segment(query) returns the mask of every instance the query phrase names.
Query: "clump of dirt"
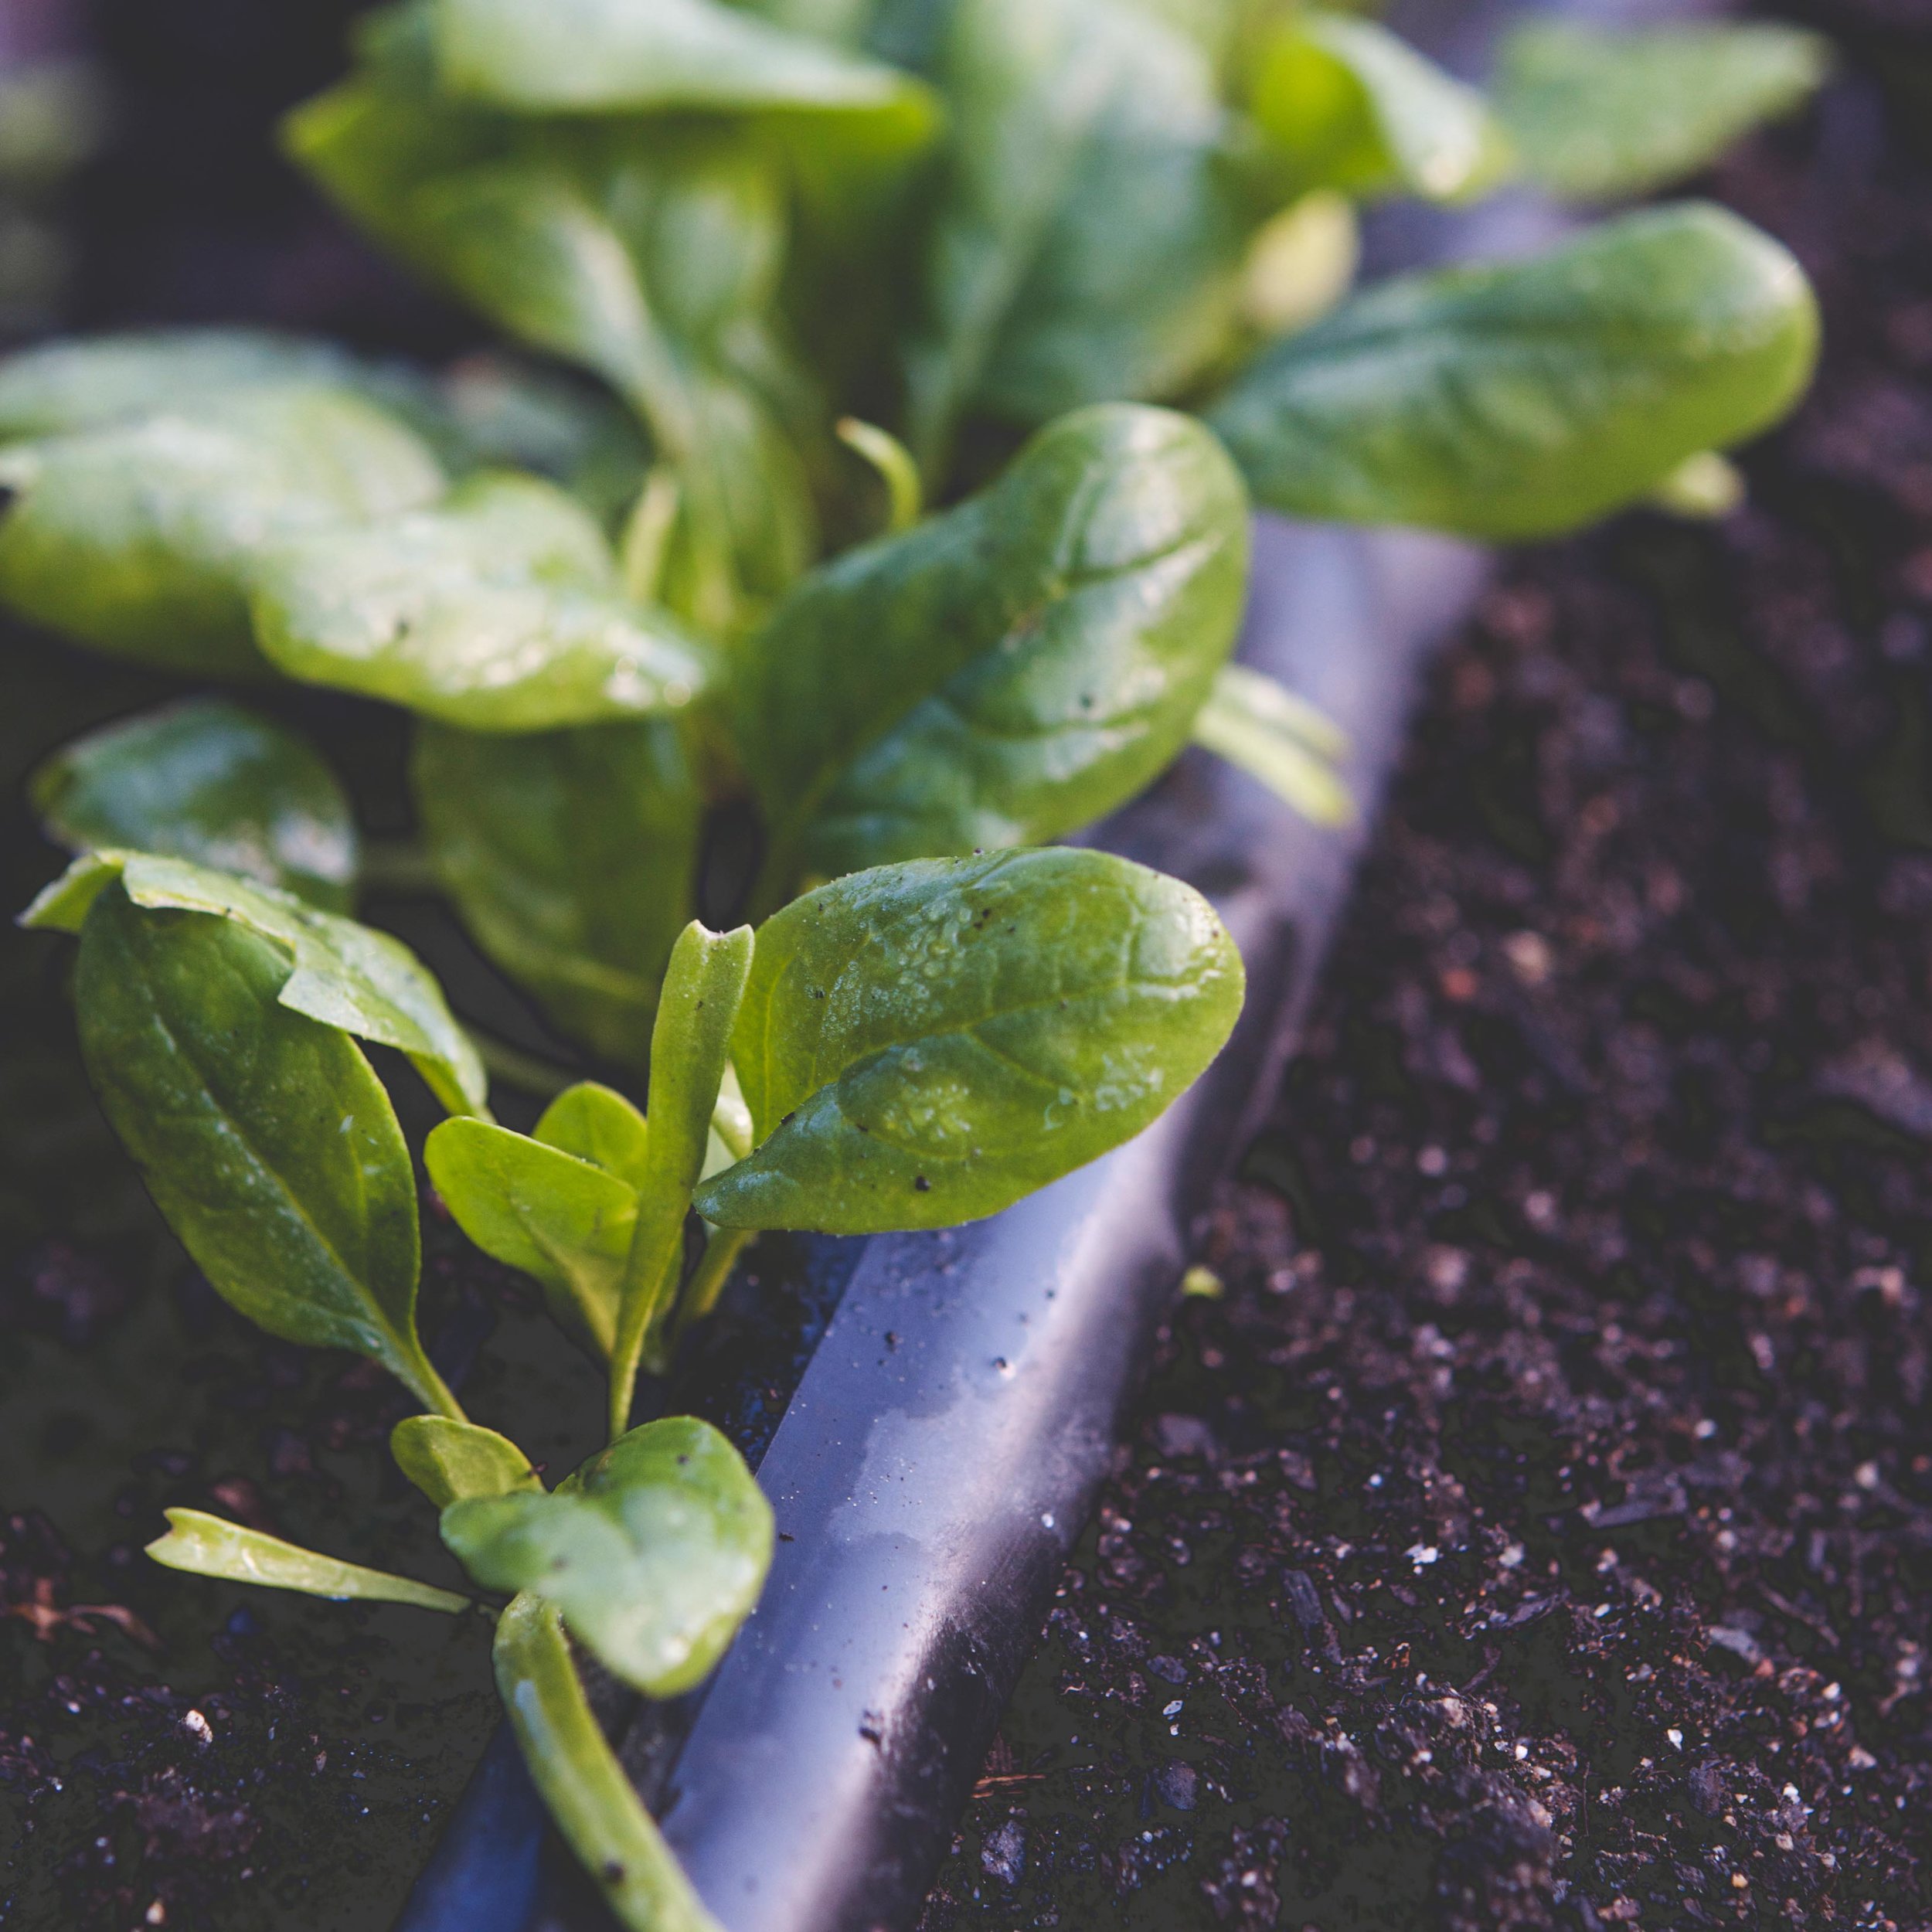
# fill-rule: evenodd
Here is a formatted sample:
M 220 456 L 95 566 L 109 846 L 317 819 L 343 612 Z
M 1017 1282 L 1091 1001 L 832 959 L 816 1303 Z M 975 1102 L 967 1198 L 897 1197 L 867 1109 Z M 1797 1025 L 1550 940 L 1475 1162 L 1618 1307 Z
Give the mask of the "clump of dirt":
M 1752 506 L 1714 529 L 1636 516 L 1587 540 L 1518 557 L 1440 671 L 1279 1108 L 1206 1237 L 1225 1298 L 1188 1301 L 1166 1336 L 1136 1435 L 1060 1596 L 923 1921 L 927 1932 L 970 1927 L 1923 1925 L 1932 1920 L 1932 1466 L 1926 1298 L 1932 1276 L 1932 172 L 1908 145 L 1915 111 L 1854 69 L 1799 128 L 1757 142 L 1716 183 L 1725 198 L 1794 243 L 1824 293 L 1829 355 L 1813 402 L 1751 464 Z

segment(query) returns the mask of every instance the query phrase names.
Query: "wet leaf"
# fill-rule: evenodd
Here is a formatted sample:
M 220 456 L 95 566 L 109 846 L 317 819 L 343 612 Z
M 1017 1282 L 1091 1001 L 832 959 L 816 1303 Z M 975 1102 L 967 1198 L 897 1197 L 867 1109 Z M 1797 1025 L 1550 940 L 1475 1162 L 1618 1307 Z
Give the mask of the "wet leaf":
M 1494 539 L 1526 539 L 1574 528 L 1651 492 L 1689 454 L 1739 441 L 1775 423 L 1804 390 L 1817 352 L 1817 308 L 1801 268 L 1782 247 L 1721 209 L 1695 202 L 1641 213 L 1600 225 L 1546 255 L 1522 262 L 1407 277 L 1382 284 L 1262 355 L 1206 413 L 1265 505 L 1304 516 L 1421 525 Z
M 108 726 L 65 747 L 39 768 L 29 784 L 33 804 L 49 835 L 77 853 L 100 846 L 136 849 L 181 859 L 293 893 L 328 911 L 346 912 L 351 902 L 359 864 L 359 838 L 349 801 L 333 772 L 301 737 L 223 699 L 189 700 Z
M 257 566 L 253 604 L 259 648 L 287 675 L 385 699 L 469 730 L 522 732 L 679 711 L 704 689 L 711 670 L 709 650 L 665 614 L 634 604 L 623 594 L 607 543 L 587 511 L 557 487 L 536 478 L 497 473 L 461 484 L 442 504 L 358 529 L 325 532 L 278 546 Z
M 1128 1138 L 1162 1112 L 1214 1059 L 1239 1015 L 1244 981 L 1238 954 L 1207 902 L 1180 883 L 1097 851 L 1050 850 L 886 867 L 835 882 L 797 900 L 764 923 L 736 1026 L 733 1053 L 760 1145 L 750 1157 L 699 1186 L 698 1209 L 720 1226 L 858 1233 L 951 1225 L 993 1213 Z
M 515 1444 L 495 1431 L 444 1416 L 420 1415 L 404 1418 L 391 1433 L 391 1451 L 403 1474 L 440 1509 L 461 1498 L 527 1492 L 542 1493 L 542 1481 L 527 1458 Z
M 172 670 L 205 675 L 259 676 L 267 669 L 253 643 L 247 600 L 257 563 L 267 549 L 298 534 L 408 510 L 440 495 L 445 479 L 429 447 L 402 421 L 349 388 L 264 384 L 203 396 L 0 450 L 0 485 L 12 497 L 0 523 L 0 599 L 24 615 L 85 642 Z
M 250 1321 L 290 1342 L 355 1350 L 381 1362 L 430 1406 L 451 1412 L 451 1401 L 418 1343 L 413 1318 L 420 1257 L 413 1165 L 386 1092 L 348 1036 L 293 1010 L 281 998 L 291 968 L 284 951 L 238 921 L 172 909 L 144 910 L 114 882 L 97 896 L 83 929 L 74 992 L 83 1061 L 103 1107 L 169 1226 L 218 1291 Z
M 1794 110 L 1819 87 L 1832 65 L 1828 44 L 1816 35 L 1767 22 L 1698 22 L 1613 32 L 1567 21 L 1536 21 L 1519 26 L 1505 40 L 1498 65 L 1498 103 L 1530 175 L 1559 193 L 1583 200 L 1634 196 L 1670 185 L 1702 169 L 1755 124 Z
M 398 1603 L 454 1614 L 471 1608 L 469 1599 L 406 1578 L 335 1559 L 197 1510 L 177 1508 L 165 1511 L 170 1531 L 146 1546 L 146 1554 L 162 1565 L 192 1573 L 299 1592 L 336 1600 L 360 1600 Z
M 947 514 L 836 559 L 803 583 L 742 652 L 732 698 L 740 743 L 780 852 L 824 874 L 901 858 L 1043 842 L 1094 820 L 1137 792 L 1172 760 L 1233 640 L 1244 596 L 1248 519 L 1243 488 L 1216 442 L 1189 418 L 1117 404 L 1077 413 L 1039 432 L 997 484 Z
M 518 1495 L 456 1502 L 443 1512 L 443 1538 L 481 1586 L 538 1595 L 560 1610 L 572 1634 L 620 1678 L 653 1697 L 672 1696 L 692 1687 L 709 1672 L 757 1599 L 774 1539 L 771 1511 L 739 1454 L 716 1430 L 692 1417 L 672 1417 L 648 1423 L 620 1437 L 552 1495 Z
M 271 944 L 282 969 L 279 1004 L 329 1026 L 406 1053 L 445 1107 L 454 1113 L 485 1113 L 488 1083 L 474 1046 L 449 1012 L 434 979 L 404 945 L 388 934 L 308 905 L 291 895 L 181 859 L 105 848 L 77 859 L 22 915 L 22 923 L 79 933 L 96 898 L 118 880 L 135 906 L 216 914 Z
M 659 982 L 678 934 L 690 918 L 702 805 L 689 753 L 672 725 L 645 722 L 519 736 L 476 735 L 427 725 L 419 730 L 411 764 L 412 786 L 424 835 L 439 877 L 480 946 L 502 968 L 530 990 L 560 1026 L 616 1062 L 641 1068 L 647 1056 Z

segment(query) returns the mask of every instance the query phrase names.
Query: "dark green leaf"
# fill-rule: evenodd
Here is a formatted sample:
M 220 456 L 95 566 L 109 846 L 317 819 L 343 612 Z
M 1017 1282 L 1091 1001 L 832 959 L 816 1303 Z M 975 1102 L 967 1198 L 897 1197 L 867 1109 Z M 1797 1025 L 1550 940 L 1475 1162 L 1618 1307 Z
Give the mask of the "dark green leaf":
M 451 1413 L 454 1406 L 417 1339 L 413 1317 L 419 1260 L 416 1188 L 410 1156 L 386 1091 L 346 1035 L 292 1010 L 281 998 L 290 968 L 284 951 L 236 920 L 175 910 L 143 910 L 114 883 L 96 896 L 83 928 L 74 988 L 83 1058 L 101 1104 L 172 1229 L 217 1290 L 249 1319 L 287 1341 L 356 1350 L 383 1363 L 430 1406 Z
M 690 1886 L 607 1740 L 585 1695 L 557 1611 L 538 1597 L 525 1594 L 512 1601 L 499 1621 L 494 1651 L 495 1682 L 527 1766 L 553 1819 L 619 1921 L 631 1932 L 722 1932 Z
M 606 1169 L 637 1189 L 645 1185 L 648 1130 L 645 1116 L 625 1097 L 600 1083 L 584 1081 L 569 1087 L 549 1104 L 534 1130 L 534 1138 Z
M 471 1608 L 469 1599 L 402 1577 L 334 1559 L 196 1509 L 176 1508 L 165 1511 L 170 1531 L 146 1546 L 146 1554 L 162 1565 L 192 1573 L 299 1592 L 336 1600 L 360 1600 L 396 1603 L 455 1614 Z
M 493 1257 L 532 1276 L 543 1285 L 555 1318 L 604 1359 L 610 1355 L 617 1322 L 620 1285 L 638 1212 L 636 1188 L 613 1173 L 557 1148 L 482 1121 L 464 1119 L 444 1121 L 429 1134 L 423 1152 L 430 1179 L 465 1234 Z
M 1087 403 L 1171 395 L 1226 349 L 1234 325 L 1241 260 L 1256 215 L 1237 157 L 1240 135 L 1220 105 L 1211 63 L 1199 45 L 1152 14 L 1120 0 L 960 0 L 951 12 L 940 78 L 952 124 L 946 175 L 926 240 L 926 323 L 907 356 L 912 447 L 936 486 L 955 423 L 974 406 L 1030 423 Z
M 440 1509 L 462 1498 L 526 1492 L 542 1493 L 543 1483 L 523 1452 L 507 1438 L 491 1430 L 443 1416 L 420 1415 L 403 1419 L 391 1433 L 391 1451 L 403 1474 Z
M 1636 196 L 1669 185 L 1703 168 L 1755 124 L 1795 109 L 1818 87 L 1831 66 L 1828 44 L 1815 35 L 1770 23 L 1695 23 L 1613 33 L 1573 22 L 1537 21 L 1518 27 L 1503 43 L 1497 99 L 1529 174 L 1561 194 L 1587 200 Z
M 294 893 L 328 911 L 349 910 L 359 864 L 359 838 L 349 802 L 332 771 L 301 737 L 223 699 L 191 700 L 107 726 L 64 747 L 35 773 L 29 785 L 33 803 L 49 835 L 76 852 L 100 846 L 131 848 L 179 858 Z
M 1213 1060 L 1239 1015 L 1244 981 L 1238 953 L 1207 902 L 1185 886 L 1112 855 L 1088 851 L 1051 850 L 880 868 L 835 883 L 794 902 L 764 925 L 733 1039 L 733 1056 L 760 1144 L 752 1156 L 698 1189 L 699 1211 L 720 1226 L 857 1233 L 947 1226 L 992 1213 L 1127 1139 L 1162 1113 Z
M 646 1060 L 660 979 L 678 934 L 690 917 L 702 804 L 689 757 L 674 726 L 649 722 L 517 737 L 476 736 L 427 725 L 419 730 L 412 763 L 412 787 L 437 872 L 484 951 L 536 995 L 563 1026 L 614 1060 L 641 1067 Z
M 407 1054 L 446 1107 L 455 1113 L 484 1113 L 488 1083 L 474 1046 L 450 1013 L 434 979 L 405 946 L 388 934 L 311 906 L 286 893 L 174 858 L 105 849 L 79 858 L 22 915 L 22 924 L 79 932 L 95 899 L 118 879 L 137 906 L 214 913 L 271 943 L 282 964 L 280 1005 L 325 1024 Z
M 1250 110 L 1301 191 L 1325 187 L 1361 194 L 1401 189 L 1437 200 L 1468 199 L 1495 185 L 1510 165 L 1510 143 L 1478 94 L 1438 69 L 1372 19 L 1309 9 L 1290 15 L 1264 40 L 1257 62 Z
M 1234 638 L 1244 595 L 1248 512 L 1241 482 L 1214 439 L 1187 417 L 1117 404 L 1074 413 L 1039 433 L 998 484 L 943 517 L 839 557 L 802 583 L 743 651 L 733 694 L 740 745 L 779 847 L 822 873 L 910 856 L 1043 842 L 1096 818 L 1141 788 L 1173 758 Z
M 679 513 L 662 598 L 710 632 L 737 628 L 748 607 L 775 594 L 801 569 L 816 545 L 813 510 L 790 420 L 808 385 L 771 327 L 784 237 L 784 188 L 774 161 L 757 146 L 713 128 L 522 122 L 366 77 L 352 80 L 299 111 L 288 126 L 293 151 L 337 199 L 394 249 L 528 343 L 598 372 L 638 411 L 680 485 Z
M 1801 268 L 1780 245 L 1720 209 L 1687 203 L 1621 218 L 1532 260 L 1401 278 L 1380 286 L 1261 355 L 1207 413 L 1264 504 L 1295 515 L 1371 522 L 1410 523 L 1506 540 L 1573 529 L 1652 491 L 1689 454 L 1747 438 L 1782 417 L 1805 388 L 1817 352 L 1818 314 Z
M 48 437 L 0 451 L 0 484 L 12 497 L 0 523 L 0 598 L 29 617 L 96 645 L 177 671 L 258 676 L 266 669 L 253 641 L 247 600 L 253 568 L 265 549 L 297 534 L 406 510 L 434 499 L 445 483 L 430 448 L 399 420 L 349 388 L 264 385 L 185 400 L 179 406 Z
M 671 1696 L 692 1688 L 709 1672 L 756 1601 L 770 1560 L 773 1513 L 736 1450 L 715 1428 L 691 1417 L 672 1417 L 646 1424 L 620 1437 L 553 1495 L 519 1495 L 456 1502 L 443 1512 L 443 1539 L 482 1587 L 535 1594 L 558 1607 L 573 1634 L 620 1678 L 652 1696 Z
M 288 675 L 386 699 L 470 730 L 524 732 L 679 711 L 705 687 L 710 653 L 665 614 L 632 603 L 622 594 L 607 544 L 587 510 L 554 485 L 536 478 L 498 473 L 463 483 L 440 505 L 357 529 L 325 532 L 280 546 L 257 565 L 253 604 L 259 648 Z

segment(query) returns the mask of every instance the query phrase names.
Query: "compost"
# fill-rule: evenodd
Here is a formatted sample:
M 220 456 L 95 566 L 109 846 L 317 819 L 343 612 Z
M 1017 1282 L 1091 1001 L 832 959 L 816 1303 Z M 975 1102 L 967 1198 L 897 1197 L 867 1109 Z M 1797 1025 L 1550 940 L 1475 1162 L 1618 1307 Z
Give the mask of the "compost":
M 1202 1251 L 1226 1290 L 1183 1304 L 1098 1522 L 1080 1552 L 925 1915 L 929 1927 L 1924 1923 L 1932 1906 L 1920 1848 L 1931 1771 L 1932 1471 L 1923 1292 L 1932 1270 L 1932 159 L 1921 147 L 1932 35 L 1910 7 L 1827 15 L 1850 66 L 1800 128 L 1753 144 L 1715 185 L 1801 255 L 1827 304 L 1828 365 L 1804 414 L 1751 462 L 1752 507 L 1709 532 L 1637 516 L 1584 542 L 1518 559 L 1441 669 L 1278 1114 L 1225 1193 Z M 182 1583 L 139 1559 L 165 1505 L 189 1504 L 444 1582 L 457 1575 L 376 1451 L 405 1403 L 373 1371 L 265 1340 L 179 1264 L 85 1092 L 55 943 L 11 935 L 0 960 L 0 1228 L 10 1256 L 0 1295 L 0 1910 L 21 1927 L 374 1929 L 390 1920 L 495 1721 L 485 1627 Z M 285 191 L 233 169 L 268 114 L 224 134 L 214 44 L 87 185 L 83 319 L 246 314 L 440 349 L 461 327 L 406 297 Z M 526 1291 L 444 1227 L 425 1274 L 425 1329 L 452 1381 L 493 1341 L 465 1391 L 514 1427 L 558 1412 L 577 1372 Z M 7 628 L 0 883 L 18 905 L 56 868 L 20 804 L 23 775 L 50 745 L 162 695 L 161 685 Z M 744 1312 L 726 1335 L 770 1357 L 770 1405 L 824 1309 L 810 1302 Z M 359 776 L 382 762 L 355 713 L 305 699 L 303 724 Z M 133 255 L 119 244 L 196 193 L 215 204 L 193 244 Z M 109 9 L 130 60 L 157 60 L 162 26 Z M 308 9 L 314 49 L 286 56 L 292 99 L 331 42 Z M 594 1401 L 580 1434 L 539 1445 L 566 1469 L 594 1445 Z

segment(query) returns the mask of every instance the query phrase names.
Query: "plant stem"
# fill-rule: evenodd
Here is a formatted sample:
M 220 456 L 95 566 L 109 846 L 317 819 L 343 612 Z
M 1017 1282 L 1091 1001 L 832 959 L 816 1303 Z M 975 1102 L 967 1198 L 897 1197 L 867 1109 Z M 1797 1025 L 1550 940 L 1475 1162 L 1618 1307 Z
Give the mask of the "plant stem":
M 855 417 L 845 417 L 835 423 L 835 433 L 839 439 L 872 466 L 886 485 L 888 507 L 887 532 L 893 535 L 907 529 L 918 521 L 923 510 L 923 485 L 917 464 L 906 447 L 888 431 Z
M 497 1685 L 529 1770 L 556 1825 L 621 1923 L 633 1932 L 721 1932 L 674 1859 L 607 1741 L 584 1695 L 560 1617 L 555 1608 L 526 1594 L 514 1599 L 499 1620 L 493 1654 Z
M 461 1423 L 469 1420 L 464 1410 L 420 1345 L 414 1349 L 410 1372 L 401 1377 L 429 1411 Z

